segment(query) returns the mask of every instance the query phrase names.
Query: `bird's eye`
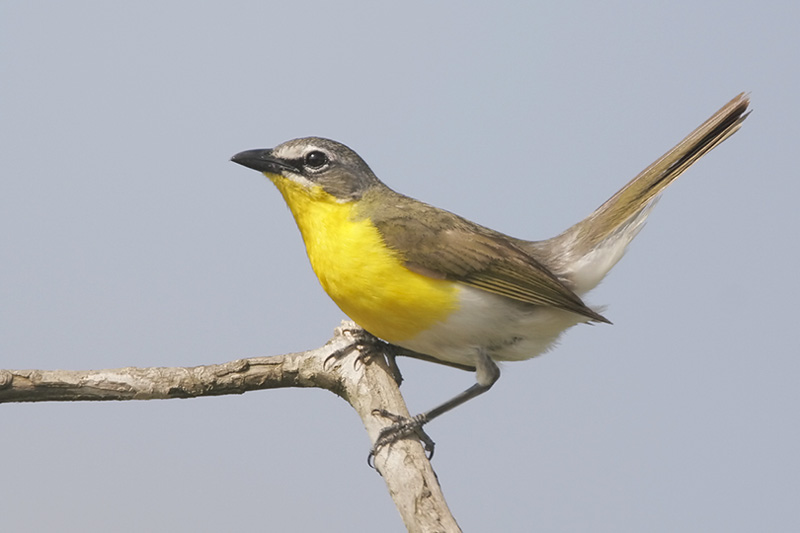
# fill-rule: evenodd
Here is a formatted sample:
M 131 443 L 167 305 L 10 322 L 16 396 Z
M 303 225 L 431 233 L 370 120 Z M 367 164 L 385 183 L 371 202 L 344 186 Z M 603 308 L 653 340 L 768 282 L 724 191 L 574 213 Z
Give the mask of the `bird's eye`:
M 324 166 L 329 162 L 329 158 L 325 153 L 321 151 L 316 150 L 310 152 L 305 155 L 304 161 L 307 166 L 313 169 L 319 169 Z

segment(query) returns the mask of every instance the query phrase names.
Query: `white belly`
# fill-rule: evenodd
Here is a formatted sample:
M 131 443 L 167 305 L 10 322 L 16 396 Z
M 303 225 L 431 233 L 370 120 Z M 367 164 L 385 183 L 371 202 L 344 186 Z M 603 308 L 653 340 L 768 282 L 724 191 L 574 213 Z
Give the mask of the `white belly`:
M 483 351 L 496 361 L 509 361 L 530 359 L 550 349 L 565 330 L 579 323 L 587 321 L 586 317 L 556 308 L 526 304 L 482 290 L 462 285 L 459 292 L 460 307 L 444 321 L 437 324 L 412 339 L 397 343 L 401 346 L 436 358 L 444 361 L 474 366 L 476 353 Z

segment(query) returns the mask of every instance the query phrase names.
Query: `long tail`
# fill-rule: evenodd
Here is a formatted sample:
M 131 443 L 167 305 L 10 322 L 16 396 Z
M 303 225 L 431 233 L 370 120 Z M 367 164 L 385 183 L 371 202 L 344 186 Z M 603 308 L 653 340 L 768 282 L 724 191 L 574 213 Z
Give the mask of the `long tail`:
M 532 243 L 538 251 L 546 251 L 551 268 L 561 277 L 570 282 L 577 294 L 582 294 L 595 287 L 623 255 L 626 247 L 642 227 L 648 214 L 661 192 L 689 167 L 704 155 L 737 131 L 748 114 L 749 96 L 742 93 L 729 102 L 678 144 L 633 179 L 589 216 L 553 239 Z

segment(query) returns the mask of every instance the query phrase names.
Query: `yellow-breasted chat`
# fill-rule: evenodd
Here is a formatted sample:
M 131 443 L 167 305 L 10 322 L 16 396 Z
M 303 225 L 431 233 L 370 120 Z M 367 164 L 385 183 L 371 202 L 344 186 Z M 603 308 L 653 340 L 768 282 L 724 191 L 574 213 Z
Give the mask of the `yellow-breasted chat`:
M 411 419 L 398 419 L 381 433 L 372 451 L 405 436 L 420 432 L 423 424 L 491 388 L 501 374 L 495 361 L 526 360 L 547 351 L 564 331 L 581 322 L 610 322 L 582 300 L 621 258 L 628 244 L 639 233 L 656 199 L 670 183 L 706 153 L 737 131 L 748 114 L 749 97 L 741 93 L 584 219 L 554 238 L 534 242 L 511 237 L 401 194 L 382 183 L 358 154 L 339 142 L 313 137 L 291 140 L 271 149 L 250 150 L 235 154 L 232 161 L 261 172 L 276 185 L 290 209 L 302 234 L 311 265 L 325 291 L 346 315 L 375 337 L 440 362 L 476 369 L 476 384 L 442 404 Z

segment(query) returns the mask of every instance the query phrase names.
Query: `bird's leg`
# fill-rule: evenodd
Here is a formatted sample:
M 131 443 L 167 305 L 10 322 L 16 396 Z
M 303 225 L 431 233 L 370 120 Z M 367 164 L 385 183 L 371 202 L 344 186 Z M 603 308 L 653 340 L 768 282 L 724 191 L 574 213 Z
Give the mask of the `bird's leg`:
M 368 456 L 368 464 L 372 465 L 372 460 L 381 448 L 394 442 L 412 435 L 417 435 L 422 441 L 430 459 L 433 455 L 434 443 L 422 430 L 423 426 L 435 418 L 449 411 L 489 390 L 499 378 L 500 370 L 494 361 L 484 352 L 479 351 L 476 363 L 476 383 L 464 391 L 440 405 L 428 411 L 410 418 L 399 416 L 381 409 L 374 410 L 372 414 L 388 418 L 394 422 L 381 430 Z

